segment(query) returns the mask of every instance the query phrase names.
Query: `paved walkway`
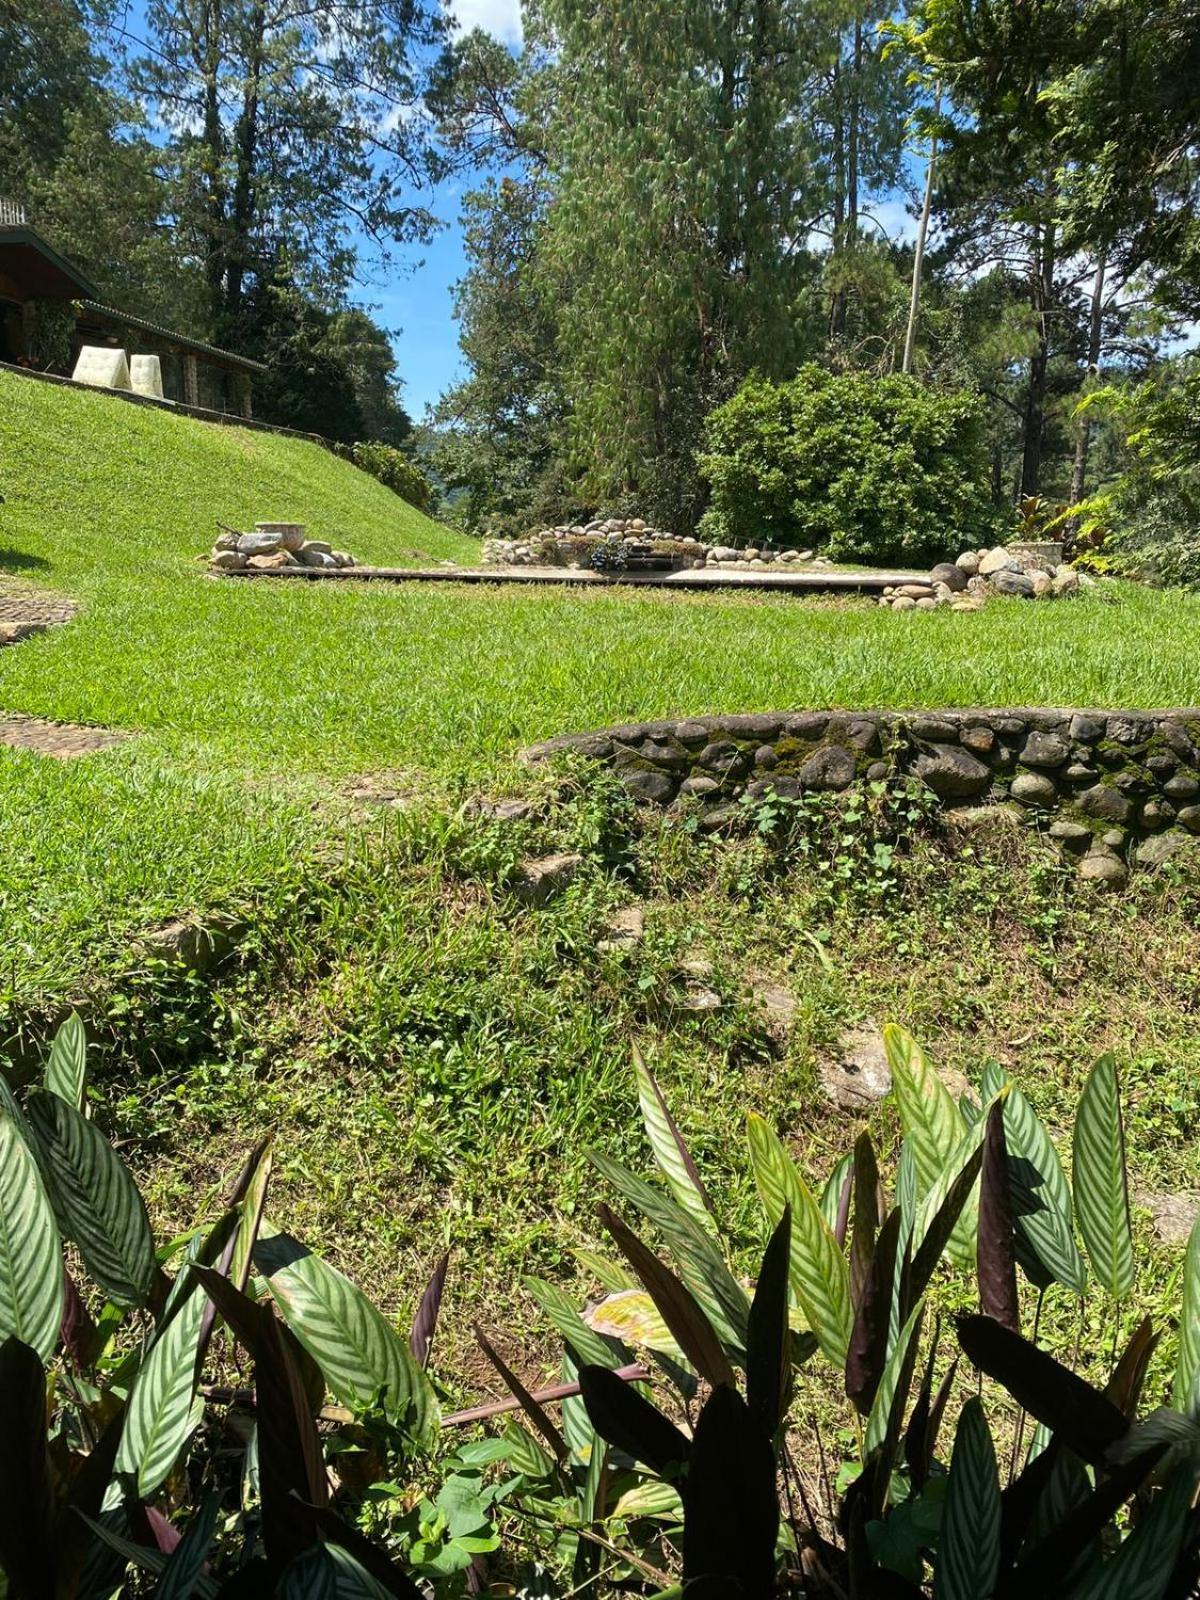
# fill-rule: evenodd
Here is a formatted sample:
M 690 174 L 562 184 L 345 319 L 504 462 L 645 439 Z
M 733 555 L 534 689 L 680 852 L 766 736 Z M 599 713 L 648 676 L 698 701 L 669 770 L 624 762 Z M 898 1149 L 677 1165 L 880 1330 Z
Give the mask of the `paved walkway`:
M 0 745 L 29 750 L 57 759 L 70 759 L 112 747 L 130 735 L 99 727 L 59 723 L 24 714 L 0 711 Z M 77 614 L 78 606 L 68 598 L 29 585 L 22 579 L 0 574 L 0 648 L 13 645 L 68 622 Z
M 451 566 L 425 569 L 355 567 L 343 569 L 284 568 L 265 571 L 239 571 L 221 575 L 240 580 L 277 580 L 320 582 L 447 582 L 467 584 L 649 587 L 695 591 L 728 589 L 790 593 L 881 593 L 885 588 L 913 582 L 929 583 L 928 573 L 905 570 L 852 572 L 820 570 L 771 569 L 729 570 L 709 568 L 662 572 L 612 574 L 554 567 L 490 568 L 458 568 Z

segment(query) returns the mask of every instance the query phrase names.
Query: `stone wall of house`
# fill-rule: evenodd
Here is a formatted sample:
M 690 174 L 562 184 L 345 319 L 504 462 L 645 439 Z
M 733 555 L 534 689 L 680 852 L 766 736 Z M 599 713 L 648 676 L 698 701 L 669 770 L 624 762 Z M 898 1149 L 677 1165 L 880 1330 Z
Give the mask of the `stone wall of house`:
M 946 807 L 973 808 L 991 804 L 1042 826 L 1078 864 L 1082 877 L 1117 884 L 1124 882 L 1129 860 L 1158 865 L 1200 833 L 1200 710 L 1125 712 L 1061 709 L 985 709 L 929 712 L 797 712 L 704 717 L 627 725 L 549 740 L 524 753 L 535 763 L 569 750 L 611 765 L 638 800 L 663 805 L 695 804 L 703 808 L 702 826 L 716 831 L 741 815 L 740 798 L 845 790 L 856 782 L 907 776 L 925 783 Z

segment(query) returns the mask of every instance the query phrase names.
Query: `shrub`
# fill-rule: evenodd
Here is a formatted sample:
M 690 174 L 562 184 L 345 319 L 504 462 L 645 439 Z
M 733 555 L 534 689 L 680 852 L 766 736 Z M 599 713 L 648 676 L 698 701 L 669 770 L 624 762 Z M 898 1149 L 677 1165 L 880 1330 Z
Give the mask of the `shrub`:
M 714 1206 L 655 1080 L 636 1057 L 638 1097 L 661 1183 L 652 1185 L 599 1151 L 591 1157 L 609 1189 L 656 1237 L 670 1265 L 606 1204 L 599 1211 L 617 1254 L 579 1253 L 606 1293 L 583 1314 L 547 1282 L 527 1283 L 566 1347 L 562 1430 L 529 1394 L 516 1396 L 534 1431 L 512 1421 L 496 1448 L 519 1474 L 511 1499 L 559 1530 L 559 1557 L 575 1551 L 574 1583 L 584 1581 L 574 1539 L 625 1555 L 609 1579 L 681 1584 L 686 1595 L 802 1595 L 811 1600 L 858 1595 L 961 1597 L 1037 1594 L 1167 1596 L 1193 1594 L 1200 1571 L 1200 1528 L 1190 1510 L 1200 1473 L 1199 1223 L 1187 1248 L 1172 1407 L 1138 1421 L 1143 1387 L 1160 1334 L 1124 1315 L 1136 1278 L 1117 1067 L 1109 1055 L 1092 1067 L 1075 1113 L 1070 1181 L 1054 1144 L 1017 1084 L 994 1063 L 984 1072 L 981 1097 L 954 1099 L 915 1040 L 892 1026 L 884 1034 L 904 1143 L 888 1200 L 872 1138 L 864 1131 L 821 1189 L 811 1189 L 772 1127 L 751 1115 L 745 1155 L 771 1232 L 752 1291 L 733 1266 Z M 1111 1319 L 1112 1363 L 1084 1354 L 1108 1379 L 1101 1391 L 1036 1344 L 1050 1290 L 1079 1300 L 1096 1293 Z M 856 1416 L 831 1442 L 813 1438 L 812 1394 L 799 1375 L 810 1363 L 828 1368 Z M 941 1355 L 936 1272 L 957 1269 L 947 1288 L 960 1307 L 973 1286 L 980 1309 L 954 1319 L 960 1357 Z M 824 1503 L 815 1508 L 796 1457 L 819 1458 Z M 1029 1338 L 1022 1333 L 1018 1271 L 1038 1295 Z M 965 1371 L 955 1383 L 961 1356 L 1007 1394 L 1001 1400 Z
M 1200 363 L 1188 359 L 1162 378 L 1122 391 L 1111 387 L 1096 391 L 1084 404 L 1104 411 L 1121 427 L 1127 456 L 1124 470 L 1103 492 L 1084 502 L 1078 511 L 1082 534 L 1100 532 L 1113 568 L 1166 583 L 1200 588 Z
M 776 385 L 755 377 L 709 415 L 701 468 L 712 487 L 712 503 L 700 526 L 714 542 L 742 545 L 763 541 L 794 548 L 815 548 L 836 559 L 883 562 L 932 560 L 992 540 L 999 513 L 987 496 L 983 406 L 974 394 L 933 390 L 906 376 L 835 375 L 810 364 L 789 382 Z
M 418 510 L 429 513 L 434 501 L 435 493 L 432 482 L 412 458 L 397 448 L 379 441 L 358 442 L 352 447 L 351 458 L 356 466 L 369 473 Z
M 121 1577 L 129 1565 L 157 1580 L 156 1595 L 256 1595 L 421 1596 L 410 1575 L 360 1531 L 361 1484 L 435 1444 L 439 1433 L 438 1399 L 425 1370 L 445 1272 L 441 1265 L 422 1302 L 410 1339 L 403 1338 L 352 1282 L 294 1238 L 263 1222 L 272 1165 L 269 1143 L 255 1149 L 220 1214 L 173 1242 L 156 1247 L 144 1204 L 129 1170 L 87 1114 L 85 1034 L 73 1015 L 54 1038 L 41 1082 L 19 1103 L 0 1074 L 0 1565 L 11 1600 L 75 1600 L 126 1591 Z M 391 1543 L 404 1546 L 409 1570 L 422 1575 L 460 1572 L 496 1542 L 488 1521 L 489 1496 L 468 1467 L 452 1480 L 414 1533 L 398 1515 Z M 222 1325 L 250 1358 L 255 1387 L 232 1389 L 201 1381 Z M 384 1481 L 366 1498 L 399 1502 L 402 1492 Z M 233 1346 L 223 1338 L 217 1377 L 229 1376 Z M 456 1500 L 449 1519 L 441 1515 L 448 1490 Z

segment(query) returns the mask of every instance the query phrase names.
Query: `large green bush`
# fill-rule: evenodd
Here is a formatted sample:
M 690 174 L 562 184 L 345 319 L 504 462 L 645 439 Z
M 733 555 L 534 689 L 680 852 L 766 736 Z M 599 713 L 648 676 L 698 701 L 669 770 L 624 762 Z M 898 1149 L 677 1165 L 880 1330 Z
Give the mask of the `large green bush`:
M 1192 357 L 1159 378 L 1122 391 L 1111 387 L 1098 391 L 1085 403 L 1109 415 L 1122 429 L 1126 460 L 1116 479 L 1079 508 L 1082 533 L 1102 535 L 1106 555 L 1116 569 L 1166 583 L 1200 588 L 1200 365 Z
M 399 449 L 380 441 L 356 442 L 351 452 L 351 458 L 356 466 L 369 473 L 418 510 L 429 513 L 434 499 L 434 487 L 427 476 L 412 458 Z
M 900 374 L 882 378 L 863 373 L 833 374 L 811 364 L 783 385 L 752 378 L 709 416 L 701 468 L 712 487 L 712 503 L 700 526 L 713 542 L 745 545 L 765 541 L 786 547 L 817 549 L 836 559 L 889 562 L 944 558 L 993 539 L 998 513 L 987 495 L 983 406 L 972 393 L 935 390 Z

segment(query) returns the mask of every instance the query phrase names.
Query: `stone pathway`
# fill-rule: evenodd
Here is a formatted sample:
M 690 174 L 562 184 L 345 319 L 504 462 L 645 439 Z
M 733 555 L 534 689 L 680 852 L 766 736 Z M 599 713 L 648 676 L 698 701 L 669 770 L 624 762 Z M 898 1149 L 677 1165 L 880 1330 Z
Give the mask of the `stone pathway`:
M 23 714 L 0 712 L 0 744 L 27 750 L 58 759 L 71 759 L 107 749 L 132 736 L 127 733 L 98 727 L 54 722 Z
M 350 569 L 291 567 L 266 571 L 245 569 L 220 575 L 238 581 L 368 582 L 403 583 L 453 583 L 496 586 L 542 585 L 586 587 L 645 587 L 693 591 L 738 590 L 804 594 L 819 593 L 882 594 L 883 589 L 927 579 L 927 575 L 906 571 L 809 571 L 789 569 L 731 570 L 713 568 L 660 572 L 603 573 L 581 569 L 524 567 L 518 568 L 459 568 L 452 565 L 428 569 L 354 567 Z
M 79 609 L 76 603 L 67 598 L 28 587 L 19 581 L 4 577 L 0 579 L 0 646 L 17 643 L 26 638 L 71 621 Z

